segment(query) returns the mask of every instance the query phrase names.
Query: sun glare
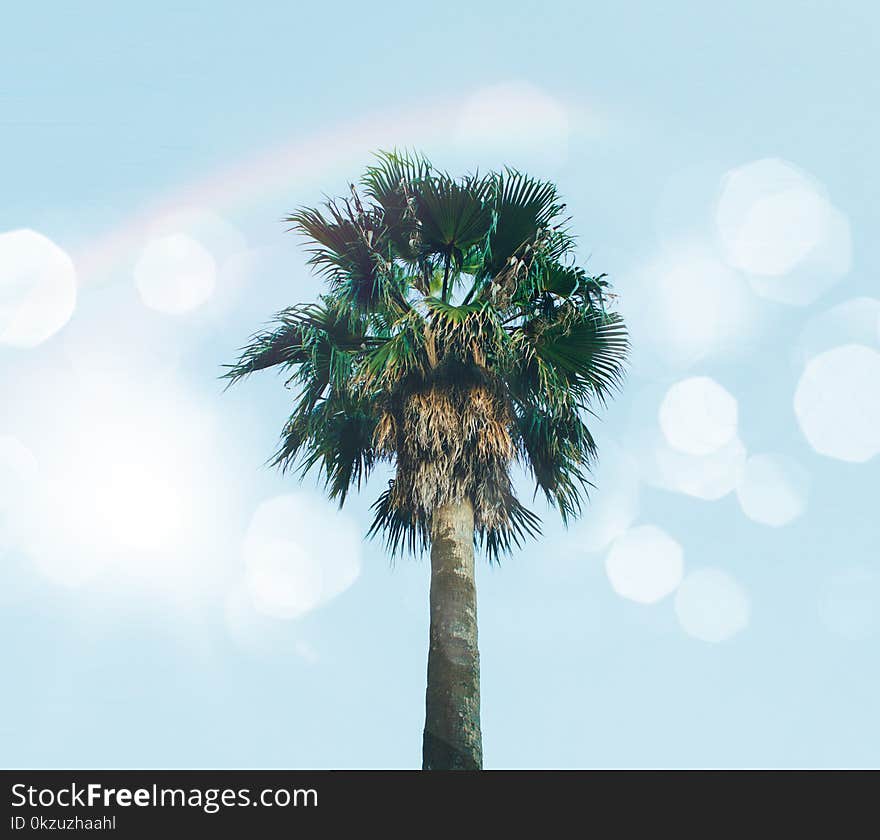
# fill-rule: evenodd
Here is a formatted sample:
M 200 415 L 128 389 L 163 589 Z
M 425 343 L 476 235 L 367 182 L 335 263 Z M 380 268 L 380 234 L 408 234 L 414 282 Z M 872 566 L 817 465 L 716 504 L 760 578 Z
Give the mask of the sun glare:
M 64 418 L 40 450 L 42 470 L 33 502 L 22 512 L 21 544 L 43 574 L 59 584 L 78 586 L 104 575 L 119 580 L 139 581 L 162 587 L 198 586 L 199 569 L 209 558 L 198 542 L 213 531 L 209 528 L 222 492 L 212 481 L 216 468 L 210 450 L 213 443 L 211 424 L 203 411 L 177 391 L 166 391 L 155 384 L 136 390 L 124 382 L 98 376 L 78 380 L 68 393 L 55 394 L 56 408 Z

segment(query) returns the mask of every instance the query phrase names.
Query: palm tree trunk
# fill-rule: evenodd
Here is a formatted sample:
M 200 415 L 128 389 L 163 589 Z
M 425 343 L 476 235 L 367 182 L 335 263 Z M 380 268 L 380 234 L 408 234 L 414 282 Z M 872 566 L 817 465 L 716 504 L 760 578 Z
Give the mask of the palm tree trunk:
M 474 572 L 474 511 L 470 500 L 464 500 L 439 507 L 434 513 L 432 525 L 430 603 L 430 642 L 428 660 L 426 700 L 426 717 L 423 741 L 423 770 L 482 770 L 482 749 L 480 723 L 479 656 L 477 641 L 476 592 Z

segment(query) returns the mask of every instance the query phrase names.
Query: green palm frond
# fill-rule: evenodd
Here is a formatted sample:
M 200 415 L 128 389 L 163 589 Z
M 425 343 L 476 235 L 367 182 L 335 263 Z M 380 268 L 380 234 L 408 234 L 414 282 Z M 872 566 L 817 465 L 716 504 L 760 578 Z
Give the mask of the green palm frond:
M 429 363 L 426 356 L 424 322 L 411 314 L 397 321 L 394 327 L 394 334 L 385 339 L 377 342 L 366 350 L 359 368 L 359 378 L 369 386 L 391 385 L 404 379 L 415 372 L 423 371 Z
M 415 213 L 414 196 L 419 186 L 429 178 L 432 166 L 420 155 L 394 151 L 377 154 L 377 162 L 368 168 L 361 181 L 367 196 L 382 208 L 384 222 L 399 257 L 408 261 L 416 261 L 420 255 L 419 238 L 419 225 Z
M 555 411 L 532 404 L 519 404 L 516 413 L 519 458 L 535 478 L 536 486 L 559 511 L 564 521 L 578 514 L 581 508 L 581 499 L 590 485 L 587 475 L 597 456 L 595 441 L 585 424 L 576 411 L 568 410 Z
M 418 556 L 430 546 L 430 528 L 425 516 L 416 511 L 403 509 L 393 504 L 395 482 L 392 478 L 387 487 L 372 506 L 374 514 L 373 521 L 367 533 L 368 538 L 381 536 L 388 551 L 393 556 L 405 552 Z
M 364 212 L 345 199 L 339 203 L 327 202 L 325 206 L 329 218 L 316 209 L 303 209 L 287 217 L 293 228 L 317 244 L 310 247 L 309 263 L 317 274 L 324 276 L 341 304 L 350 306 L 358 311 L 373 311 L 379 304 L 394 300 L 403 303 L 403 291 L 399 286 L 399 273 L 393 270 L 393 253 L 386 235 L 387 231 L 380 214 L 374 211 Z
M 495 363 L 515 349 L 509 333 L 505 330 L 496 310 L 483 301 L 469 304 L 452 305 L 438 298 L 430 297 L 423 301 L 429 313 L 432 332 L 439 343 L 438 351 L 451 359 L 484 368 Z
M 418 154 L 395 150 L 390 152 L 384 151 L 376 154 L 377 162 L 367 168 L 361 180 L 366 195 L 378 203 L 395 218 L 399 218 L 405 211 L 406 205 L 405 200 L 422 183 L 428 179 L 432 171 L 430 163 L 422 156 Z
M 347 313 L 340 313 L 338 309 L 315 304 L 292 307 L 284 310 L 275 316 L 276 328 L 263 331 L 252 336 L 250 343 L 241 349 L 239 358 L 235 364 L 226 366 L 229 370 L 223 375 L 231 384 L 254 372 L 272 367 L 286 368 L 308 362 L 319 344 L 324 341 L 340 350 L 350 350 L 360 347 L 366 339 L 365 333 L 354 324 Z
M 252 336 L 251 342 L 240 350 L 240 356 L 236 363 L 224 366 L 229 370 L 222 376 L 228 380 L 230 385 L 256 371 L 278 366 L 283 368 L 305 361 L 305 351 L 303 344 L 302 325 L 295 323 L 286 323 L 272 330 L 263 331 Z
M 490 203 L 492 183 L 490 179 L 471 176 L 456 181 L 445 174 L 425 181 L 415 195 L 415 207 L 420 229 L 422 251 L 426 256 L 439 255 L 451 259 L 460 267 L 463 263 L 465 252 L 487 235 L 492 221 L 492 212 Z
M 506 267 L 511 259 L 522 253 L 525 246 L 534 246 L 542 233 L 556 229 L 561 238 L 561 216 L 565 206 L 559 197 L 556 187 L 552 183 L 531 178 L 517 171 L 509 169 L 495 177 L 494 223 L 488 241 L 488 252 L 486 262 L 487 275 L 496 275 Z
M 453 324 L 460 324 L 471 317 L 480 315 L 486 308 L 482 302 L 470 304 L 453 305 L 436 296 L 429 296 L 424 299 L 425 306 L 432 314 Z
M 540 332 L 534 342 L 536 355 L 543 361 L 573 376 L 578 382 L 587 385 L 598 399 L 604 401 L 610 392 L 622 384 L 628 341 L 627 331 L 619 315 L 589 310 L 572 323 L 555 325 Z
M 588 278 L 585 271 L 581 267 L 564 265 L 555 260 L 546 260 L 540 259 L 536 261 L 533 273 L 534 277 L 534 293 L 549 293 L 561 298 L 568 298 L 578 293 L 584 294 L 589 293 L 588 282 L 593 278 Z
M 504 505 L 507 511 L 507 516 L 503 527 L 485 528 L 477 528 L 475 535 L 475 544 L 485 551 L 490 561 L 498 561 L 502 555 L 508 554 L 515 548 L 521 548 L 528 539 L 538 537 L 541 533 L 540 518 L 526 507 L 511 493 L 506 493 L 504 500 Z
M 313 467 L 318 466 L 323 474 L 328 495 L 342 505 L 351 486 L 359 487 L 368 476 L 376 461 L 372 445 L 376 422 L 367 404 L 345 395 L 335 394 L 329 398 L 321 400 L 310 410 L 297 411 L 291 417 L 283 432 L 281 444 L 270 464 L 286 471 L 298 463 L 301 476 L 305 476 Z

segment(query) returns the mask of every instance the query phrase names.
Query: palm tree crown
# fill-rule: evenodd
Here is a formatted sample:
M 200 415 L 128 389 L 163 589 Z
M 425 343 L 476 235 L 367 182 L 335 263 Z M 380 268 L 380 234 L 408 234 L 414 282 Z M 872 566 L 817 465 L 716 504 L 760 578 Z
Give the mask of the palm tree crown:
M 467 498 L 473 506 L 475 538 L 492 559 L 539 531 L 539 519 L 518 500 L 511 485 L 510 466 L 520 461 L 565 520 L 579 511 L 597 450 L 586 419 L 620 382 L 628 342 L 621 318 L 611 310 L 607 281 L 576 266 L 563 205 L 554 185 L 511 170 L 454 179 L 417 155 L 383 152 L 348 197 L 294 213 L 288 220 L 311 243 L 310 263 L 329 287 L 316 303 L 293 306 L 279 313 L 273 327 L 254 336 L 225 375 L 231 382 L 270 366 L 286 370 L 299 394 L 273 462 L 282 468 L 321 469 L 329 495 L 343 503 L 350 488 L 362 484 L 376 464 L 386 460 L 395 466 L 395 476 L 376 503 L 371 533 L 383 533 L 392 551 L 424 549 L 430 542 L 432 514 L 442 505 Z

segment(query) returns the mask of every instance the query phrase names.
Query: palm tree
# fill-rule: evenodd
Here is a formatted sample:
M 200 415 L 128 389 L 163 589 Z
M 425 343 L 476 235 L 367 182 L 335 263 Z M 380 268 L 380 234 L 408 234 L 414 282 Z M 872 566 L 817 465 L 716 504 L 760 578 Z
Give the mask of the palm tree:
M 430 626 L 423 756 L 423 769 L 480 769 L 482 765 L 474 553 L 477 546 L 493 561 L 539 531 L 539 519 L 517 499 L 510 480 L 513 463 L 522 464 L 565 521 L 579 512 L 597 452 L 586 419 L 621 381 L 628 337 L 620 317 L 611 311 L 605 276 L 591 276 L 573 263 L 573 243 L 556 186 L 512 170 L 454 179 L 418 155 L 382 152 L 347 198 L 329 201 L 320 209 L 301 209 L 287 219 L 310 242 L 310 264 L 326 281 L 329 289 L 316 303 L 293 306 L 279 313 L 271 329 L 255 334 L 225 375 L 233 382 L 258 370 L 275 367 L 285 370 L 299 394 L 272 463 L 284 469 L 296 466 L 303 475 L 314 467 L 324 474 L 328 495 L 342 505 L 352 485 L 359 487 L 379 462 L 391 462 L 396 474 L 373 506 L 375 516 L 369 535 L 382 534 L 391 553 L 431 551 Z

